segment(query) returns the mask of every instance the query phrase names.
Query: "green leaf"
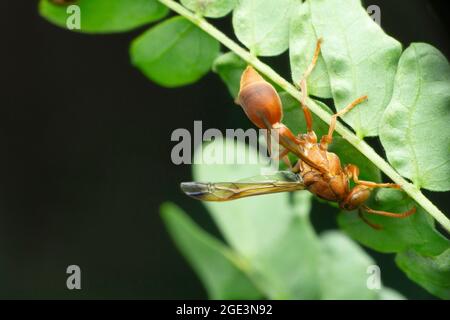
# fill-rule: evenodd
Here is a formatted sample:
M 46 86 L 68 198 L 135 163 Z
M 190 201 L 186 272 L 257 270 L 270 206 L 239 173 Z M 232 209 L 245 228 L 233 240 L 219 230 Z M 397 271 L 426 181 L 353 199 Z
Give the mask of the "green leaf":
M 413 181 L 416 186 L 435 191 L 445 191 L 450 190 L 450 125 L 450 66 L 447 60 L 441 52 L 430 45 L 422 43 L 414 43 L 407 48 L 401 57 L 395 81 L 393 97 L 384 114 L 381 125 L 380 135 L 381 141 L 385 149 L 388 160 L 399 173 Z
M 390 288 L 384 287 L 378 292 L 378 299 L 381 300 L 406 300 L 406 299 L 403 295 L 396 291 Z
M 342 165 L 351 164 L 357 165 L 360 169 L 360 178 L 363 180 L 368 180 L 377 182 L 381 180 L 381 175 L 379 169 L 348 142 L 336 133 L 333 137 L 333 142 L 329 147 L 329 151 L 335 153 L 340 157 Z M 302 133 L 306 133 L 306 122 L 299 102 L 288 94 L 283 92 L 280 95 L 283 105 L 283 109 L 284 117 L 283 121 L 295 134 Z M 313 114 L 313 128 L 319 139 L 324 135 L 328 133 L 328 124 Z M 332 112 L 327 106 L 319 101 L 315 101 L 321 108 L 331 114 Z
M 434 221 L 421 207 L 417 207 L 417 212 L 413 215 L 406 218 L 394 218 L 386 217 L 364 213 L 368 220 L 383 227 L 383 230 L 376 230 L 365 223 L 359 218 L 357 212 L 340 212 L 338 219 L 339 226 L 354 239 L 369 247 L 378 251 L 387 253 L 396 252 L 401 252 L 409 249 L 413 249 L 420 253 L 430 255 L 436 255 L 449 248 L 449 241 L 436 230 L 434 226 Z M 398 190 L 388 189 L 379 189 L 373 201 L 367 205 L 375 209 L 401 213 L 410 209 L 417 204 L 403 192 Z
M 184 255 L 198 275 L 202 281 L 207 290 L 208 294 L 211 299 L 256 299 L 261 298 L 261 294 L 248 278 L 245 269 L 245 261 L 242 261 L 238 256 L 222 243 L 200 228 L 179 208 L 175 205 L 171 203 L 164 203 L 161 207 L 161 215 L 171 236 L 179 249 Z
M 296 1 L 290 0 L 240 0 L 233 12 L 233 23 L 234 31 L 238 39 L 254 54 L 258 56 L 275 56 L 280 54 L 287 50 L 289 43 L 289 25 L 291 6 Z
M 374 261 L 356 244 L 346 236 L 340 232 L 336 231 L 328 231 L 321 235 L 321 242 L 323 251 L 320 266 L 320 277 L 321 299 L 327 300 L 356 299 L 377 299 L 377 292 L 368 288 L 367 283 L 369 275 L 367 271 L 370 266 L 374 265 Z
M 210 70 L 213 62 L 219 53 L 219 43 L 203 31 L 183 17 L 175 17 L 161 23 L 147 31 L 132 42 L 130 52 L 133 64 L 138 68 L 149 78 L 162 86 L 173 87 L 189 84 L 197 81 Z
M 322 56 L 327 67 L 334 100 L 337 109 L 340 110 L 360 96 L 368 95 L 369 99 L 344 116 L 344 120 L 352 126 L 358 136 L 362 137 L 378 135 L 378 126 L 383 112 L 391 98 L 396 67 L 401 53 L 401 46 L 399 42 L 385 34 L 381 28 L 369 17 L 359 0 L 315 0 L 309 1 L 311 18 L 316 35 L 323 38 L 322 51 Z
M 291 18 L 289 37 L 289 50 L 292 79 L 294 83 L 298 84 L 303 77 L 304 74 L 311 62 L 315 51 L 317 40 L 318 40 L 311 22 L 309 10 L 309 3 L 305 2 L 304 4 L 295 6 L 292 10 L 293 12 Z M 328 98 L 332 97 L 328 72 L 322 56 L 320 55 L 312 72 L 307 80 L 308 90 L 308 94 L 324 98 Z
M 406 273 L 409 278 L 419 284 L 431 293 L 443 299 L 450 299 L 450 249 L 448 249 L 441 254 L 433 257 L 420 255 L 412 250 L 397 254 L 396 261 L 397 265 Z
M 182 4 L 189 9 L 206 17 L 215 18 L 226 16 L 236 5 L 237 0 L 181 0 Z
M 136 0 L 132 1 L 126 0 L 80 0 L 75 3 L 80 9 L 80 30 L 73 30 L 89 33 L 100 33 L 123 32 L 131 30 L 138 27 L 158 20 L 162 18 L 168 13 L 168 9 L 156 0 Z M 64 5 L 57 5 L 48 0 L 41 0 L 39 4 L 39 10 L 41 15 L 49 21 L 61 27 L 66 28 L 67 19 L 71 16 L 72 13 L 67 13 L 68 6 Z
M 218 74 L 223 81 L 227 86 L 229 91 L 233 98 L 235 98 L 238 96 L 240 85 L 240 80 L 241 76 L 247 65 L 242 59 L 232 52 L 228 52 L 217 57 L 213 65 L 213 71 Z
M 309 215 L 311 194 L 306 191 L 301 191 L 293 193 L 294 207 L 290 209 L 293 215 L 284 233 L 280 236 L 268 247 L 264 251 L 260 251 L 252 260 L 256 274 L 258 274 L 261 284 L 268 297 L 278 299 L 315 299 L 319 297 L 318 276 L 318 269 L 320 254 L 320 247 L 318 239 L 309 220 Z
M 227 202 L 215 203 L 208 202 L 204 203 L 230 246 L 248 261 L 254 278 L 267 297 L 272 298 L 284 299 L 313 298 L 317 296 L 317 274 L 318 240 L 307 218 L 310 205 L 310 195 L 306 192 L 298 192 L 294 195 L 294 207 L 289 202 L 288 194 L 283 193 L 252 197 Z M 261 164 L 230 164 L 200 165 L 196 164 L 193 169 L 195 181 L 233 181 L 261 174 Z M 247 147 L 242 143 L 237 143 L 234 149 L 234 143 L 228 140 L 224 147 L 223 141 L 219 139 L 204 147 L 203 154 L 209 154 L 215 151 L 224 154 L 247 155 L 256 158 L 256 151 Z M 201 153 L 197 153 L 194 163 L 199 163 Z

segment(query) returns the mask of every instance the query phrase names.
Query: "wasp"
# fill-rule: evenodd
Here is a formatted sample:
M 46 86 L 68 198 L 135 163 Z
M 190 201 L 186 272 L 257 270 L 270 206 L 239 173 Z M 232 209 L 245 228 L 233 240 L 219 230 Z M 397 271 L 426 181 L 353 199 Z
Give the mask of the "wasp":
M 316 196 L 325 200 L 338 203 L 339 207 L 346 211 L 358 210 L 358 214 L 362 220 L 374 229 L 381 229 L 382 227 L 369 221 L 363 213 L 385 216 L 395 218 L 405 218 L 417 212 L 415 207 L 403 213 L 396 213 L 377 210 L 368 207 L 365 203 L 369 198 L 373 189 L 378 188 L 389 188 L 400 189 L 399 184 L 389 183 L 378 183 L 359 179 L 359 169 L 356 165 L 350 164 L 342 166 L 338 155 L 328 151 L 328 147 L 332 142 L 337 119 L 350 111 L 367 100 L 368 96 L 361 96 L 331 117 L 328 133 L 319 140 L 314 132 L 312 116 L 307 104 L 307 79 L 313 70 L 320 53 L 321 39 L 319 39 L 311 62 L 304 74 L 298 86 L 302 94 L 300 104 L 306 121 L 307 133 L 295 135 L 287 126 L 282 123 L 282 106 L 280 98 L 275 88 L 260 75 L 252 66 L 248 66 L 241 76 L 240 89 L 236 102 L 240 105 L 251 122 L 259 128 L 268 130 L 269 135 L 276 131 L 278 142 L 282 148 L 278 155 L 289 167 L 291 171 L 283 171 L 271 176 L 260 177 L 260 181 L 254 178 L 235 182 L 207 183 L 187 182 L 181 183 L 181 188 L 188 196 L 205 201 L 226 201 L 251 196 L 289 191 L 308 190 Z M 293 167 L 288 157 L 289 152 L 293 154 L 299 159 Z M 350 180 L 355 184 L 351 188 Z M 270 136 L 267 140 L 269 146 Z

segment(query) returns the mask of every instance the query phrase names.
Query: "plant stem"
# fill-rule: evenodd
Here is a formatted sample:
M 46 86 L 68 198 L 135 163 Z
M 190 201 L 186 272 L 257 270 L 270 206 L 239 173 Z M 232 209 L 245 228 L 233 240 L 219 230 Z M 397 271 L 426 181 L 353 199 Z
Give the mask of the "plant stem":
M 293 85 L 284 79 L 269 66 L 261 61 L 255 56 L 240 46 L 222 32 L 209 23 L 203 18 L 196 15 L 178 3 L 172 0 L 157 0 L 172 10 L 189 20 L 218 41 L 245 61 L 250 64 L 283 89 L 296 99 L 300 101 L 301 97 L 301 92 Z M 434 205 L 416 186 L 408 182 L 402 177 L 381 157 L 363 140 L 358 137 L 340 123 L 336 124 L 336 131 L 364 155 L 393 181 L 401 186 L 403 190 L 442 225 L 446 231 L 450 233 L 450 221 L 441 210 Z M 308 105 L 311 111 L 326 123 L 330 123 L 331 117 L 328 113 L 319 107 L 315 102 L 308 98 Z

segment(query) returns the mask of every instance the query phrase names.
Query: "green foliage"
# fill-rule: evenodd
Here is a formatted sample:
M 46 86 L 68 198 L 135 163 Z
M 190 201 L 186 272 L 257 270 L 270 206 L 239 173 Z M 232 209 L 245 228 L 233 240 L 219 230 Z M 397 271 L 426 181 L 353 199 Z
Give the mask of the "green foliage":
M 213 18 L 217 18 L 222 17 L 230 13 L 232 9 L 236 6 L 237 0 L 181 0 L 182 4 L 189 9 L 203 16 Z
M 151 80 L 166 87 L 173 87 L 196 82 L 212 68 L 224 81 L 233 97 L 238 96 L 240 75 L 248 63 L 267 69 L 255 56 L 278 56 L 288 49 L 293 83 L 298 83 L 312 59 L 317 39 L 323 38 L 322 50 L 314 70 L 308 80 L 309 94 L 322 98 L 332 98 L 335 109 L 340 110 L 360 96 L 366 95 L 370 98 L 343 117 L 359 137 L 379 135 L 388 159 L 394 168 L 418 187 L 434 191 L 450 191 L 449 134 L 450 68 L 447 60 L 437 49 L 425 44 L 413 44 L 403 52 L 400 43 L 386 34 L 366 13 L 359 0 L 239 0 L 181 0 L 189 10 L 170 0 L 159 0 L 184 16 L 171 18 L 151 28 L 132 42 L 130 53 L 132 62 Z M 308 216 L 311 198 L 307 192 L 300 191 L 289 198 L 283 194 L 244 199 L 228 203 L 206 203 L 207 207 L 223 235 L 227 244 L 215 239 L 196 226 L 179 208 L 169 204 L 162 206 L 163 217 L 175 242 L 199 275 L 211 298 L 255 298 L 259 297 L 296 299 L 333 298 L 402 299 L 400 295 L 386 288 L 376 292 L 368 290 L 365 284 L 367 265 L 374 263 L 359 247 L 337 231 L 318 236 L 311 226 Z M 363 222 L 356 212 L 341 212 L 338 217 L 339 226 L 355 240 L 377 251 L 396 254 L 397 265 L 413 280 L 433 294 L 442 298 L 449 298 L 449 240 L 436 231 L 427 199 L 417 204 L 403 191 L 385 189 L 374 192 L 368 205 L 376 209 L 400 213 L 416 206 L 417 214 L 404 219 L 396 219 L 365 214 L 368 220 L 383 226 L 383 230 L 376 231 Z M 168 10 L 156 0 L 81 0 L 77 3 L 81 8 L 81 32 L 115 32 L 126 31 L 162 18 Z M 339 155 L 342 164 L 356 164 L 360 169 L 360 180 L 381 181 L 380 167 L 388 174 L 384 162 L 366 156 L 356 148 L 364 142 L 351 135 L 344 138 L 336 133 L 329 150 Z M 260 165 L 215 166 L 195 165 L 194 179 L 206 181 L 233 181 L 260 173 Z M 296 134 L 306 131 L 304 116 L 297 100 L 284 91 L 292 91 L 274 73 L 270 80 L 281 94 L 285 124 Z M 232 42 L 200 17 L 225 17 L 233 9 L 234 34 L 254 55 L 245 54 Z M 63 28 L 67 18 L 66 7 L 41 0 L 39 8 L 42 16 Z M 319 138 L 328 132 L 328 125 L 313 114 L 314 129 Z M 309 102 L 331 114 L 333 110 L 315 99 Z M 217 38 L 233 51 L 219 55 L 220 47 Z M 239 143 L 236 148 L 242 153 L 247 149 Z
M 289 52 L 292 77 L 292 81 L 297 84 L 299 83 L 312 60 L 318 38 L 311 21 L 309 3 L 302 5 L 296 5 L 293 9 L 291 18 L 289 38 Z M 322 55 L 320 55 L 318 59 L 315 67 L 307 80 L 308 92 L 311 95 L 323 98 L 331 98 L 332 95 L 328 73 Z
M 398 70 L 395 80 L 393 98 L 387 107 L 383 117 L 383 125 L 380 135 L 381 141 L 386 151 L 387 157 L 393 166 L 405 177 L 410 179 L 419 187 L 437 191 L 450 191 L 450 171 L 449 166 L 450 138 L 450 66 L 447 60 L 441 52 L 430 45 L 422 43 L 414 43 L 404 51 L 399 63 Z
M 392 87 L 397 65 L 401 52 L 401 46 L 399 42 L 385 34 L 381 28 L 368 16 L 365 10 L 361 5 L 360 0 L 309 0 L 311 20 L 316 34 L 324 39 L 321 53 L 327 67 L 332 92 L 336 108 L 340 110 L 357 98 L 363 95 L 368 95 L 369 100 L 358 107 L 344 117 L 345 121 L 350 124 L 359 137 L 378 135 L 378 127 L 384 109 L 389 102 L 392 94 Z
M 399 267 L 406 273 L 409 278 L 418 283 L 425 288 L 431 293 L 443 299 L 450 299 L 450 249 L 448 249 L 438 256 L 427 256 L 421 255 L 414 251 L 407 251 L 397 255 L 396 261 Z
M 148 77 L 159 84 L 168 87 L 173 87 L 188 84 L 196 81 L 204 75 L 210 70 L 214 60 L 219 53 L 219 43 L 183 17 L 174 17 L 159 24 L 146 32 L 133 41 L 130 51 L 132 62 L 138 68 Z
M 280 54 L 287 50 L 289 45 L 289 20 L 291 8 L 294 3 L 300 4 L 299 0 L 240 0 L 237 6 L 233 12 L 233 23 L 234 31 L 238 39 L 254 54 L 260 56 L 275 56 Z
M 246 272 L 245 261 L 218 240 L 213 237 L 201 229 L 179 208 L 173 204 L 166 203 L 161 206 L 161 214 L 167 228 L 176 244 L 184 254 L 201 279 L 207 290 L 209 296 L 213 299 L 256 299 L 262 297 L 258 291 L 246 276 Z
M 242 73 L 246 68 L 247 64 L 235 54 L 232 52 L 228 52 L 216 58 L 213 65 L 213 71 L 218 74 L 227 86 L 230 93 L 235 99 L 238 96 L 240 84 L 240 80 Z
M 378 251 L 387 253 L 396 252 L 402 252 L 409 249 L 413 249 L 420 253 L 430 255 L 435 255 L 450 247 L 450 242 L 435 230 L 434 221 L 421 207 L 417 207 L 417 212 L 412 216 L 402 219 L 397 219 L 373 215 L 364 213 L 368 220 L 383 227 L 382 231 L 375 230 L 361 221 L 356 212 L 341 212 L 338 221 L 340 226 L 350 235 L 365 245 Z M 412 208 L 416 204 L 403 192 L 398 190 L 386 189 L 382 189 L 377 192 L 375 197 L 369 206 L 376 209 L 394 212 L 403 212 Z
M 353 297 L 353 299 L 361 299 L 368 300 L 377 298 L 377 292 L 368 288 L 367 284 L 368 278 L 368 271 L 375 263 L 363 250 L 347 237 L 341 233 L 336 231 L 330 231 L 325 233 L 321 236 L 323 253 L 321 257 L 320 281 L 322 294 L 321 299 L 331 300 L 342 299 L 348 299 L 348 297 Z
M 89 33 L 99 33 L 122 32 L 127 31 L 160 19 L 168 13 L 168 9 L 156 0 L 135 0 L 131 1 L 127 0 L 79 0 L 75 4 L 80 7 L 81 30 L 74 30 Z M 69 15 L 67 12 L 67 6 L 54 4 L 49 0 L 41 0 L 39 4 L 39 11 L 42 16 L 51 22 L 61 27 L 66 28 L 66 21 Z
M 380 300 L 403 300 L 406 298 L 400 294 L 394 290 L 393 290 L 389 288 L 383 288 L 379 291 L 379 295 L 378 295 Z

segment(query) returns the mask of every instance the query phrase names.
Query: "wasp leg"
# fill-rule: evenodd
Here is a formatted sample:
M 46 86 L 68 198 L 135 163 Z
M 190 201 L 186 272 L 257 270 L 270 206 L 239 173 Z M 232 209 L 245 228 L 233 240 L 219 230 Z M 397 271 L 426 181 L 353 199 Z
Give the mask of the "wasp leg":
M 302 137 L 296 137 L 283 123 L 277 123 L 273 125 L 271 130 L 277 133 L 278 144 L 289 150 L 292 153 L 310 166 L 323 173 L 327 173 L 329 172 L 328 168 L 322 165 L 318 164 L 306 154 L 303 148 L 306 142 L 306 140 Z M 310 137 L 315 137 L 315 133 L 312 131 Z
M 369 187 L 370 188 L 388 188 L 401 189 L 400 185 L 392 183 L 378 183 L 370 181 L 361 180 L 360 181 L 358 177 L 359 175 L 359 169 L 356 165 L 348 164 L 344 169 L 345 172 L 349 178 L 350 178 L 357 184 Z
M 328 134 L 322 137 L 321 140 L 320 144 L 322 149 L 326 150 L 327 149 L 329 144 L 331 144 L 332 140 L 332 136 L 335 129 L 336 124 L 338 116 L 339 117 L 341 117 L 351 110 L 359 104 L 365 101 L 369 97 L 365 96 L 362 96 L 352 102 L 343 109 L 338 112 L 331 117 L 331 120 L 329 128 Z
M 322 39 L 319 38 L 317 42 L 314 54 L 312 60 L 310 64 L 303 75 L 299 85 L 302 94 L 301 101 L 300 101 L 306 122 L 307 128 L 307 132 L 310 133 L 312 132 L 312 115 L 307 105 L 306 101 L 308 96 L 307 87 L 307 79 L 313 70 L 317 62 L 320 52 Z
M 288 167 L 292 172 L 293 168 L 293 167 L 291 162 L 288 156 L 287 155 L 282 158 L 283 161 Z
M 374 214 L 388 217 L 397 218 L 405 218 L 409 216 L 410 216 L 416 212 L 416 208 L 414 207 L 409 210 L 402 213 L 394 213 L 385 211 L 375 210 L 363 205 L 362 208 L 367 212 L 371 214 Z
M 361 219 L 364 222 L 372 228 L 376 230 L 381 230 L 384 228 L 381 225 L 370 222 L 364 215 L 361 209 L 358 210 L 358 215 Z
M 285 149 L 283 149 L 279 154 L 277 158 L 280 159 L 281 159 L 288 155 L 290 151 L 291 150 Z
M 312 115 L 306 103 L 307 95 L 307 84 L 305 79 L 302 79 L 300 83 L 301 93 L 302 91 L 301 104 L 302 108 L 306 122 L 307 130 L 308 134 L 312 132 Z
M 282 160 L 288 167 L 291 171 L 293 168 L 292 164 L 291 162 L 288 156 L 288 155 L 290 151 L 288 149 L 284 149 L 278 154 L 277 158 L 278 160 Z
M 363 186 L 370 188 L 392 188 L 399 189 L 400 187 L 399 185 L 391 183 L 375 183 L 375 182 L 359 180 L 358 177 L 359 173 L 359 169 L 357 166 L 349 164 L 344 169 L 345 174 L 351 179 L 358 185 Z M 405 212 L 401 213 L 394 213 L 385 211 L 375 210 L 368 207 L 364 205 L 360 206 L 367 212 L 373 214 L 390 217 L 397 218 L 404 218 L 409 216 L 417 212 L 415 207 Z M 364 222 L 368 223 L 364 217 L 360 211 L 360 215 Z
M 278 154 L 277 158 L 278 160 L 282 160 L 288 167 L 291 171 L 293 168 L 293 167 L 291 162 L 288 156 L 289 151 L 290 152 L 288 149 L 284 149 Z
M 292 169 L 292 172 L 297 173 L 299 173 L 301 170 L 301 160 L 298 160 L 297 162 Z
M 288 156 L 289 152 L 291 151 L 285 148 L 280 152 L 279 151 L 278 155 L 273 155 L 273 159 L 272 156 L 272 138 L 271 131 L 269 128 L 267 131 L 267 135 L 265 136 L 267 144 L 267 150 L 268 154 L 271 159 L 281 160 L 288 166 L 291 171 L 293 167 L 291 162 Z

